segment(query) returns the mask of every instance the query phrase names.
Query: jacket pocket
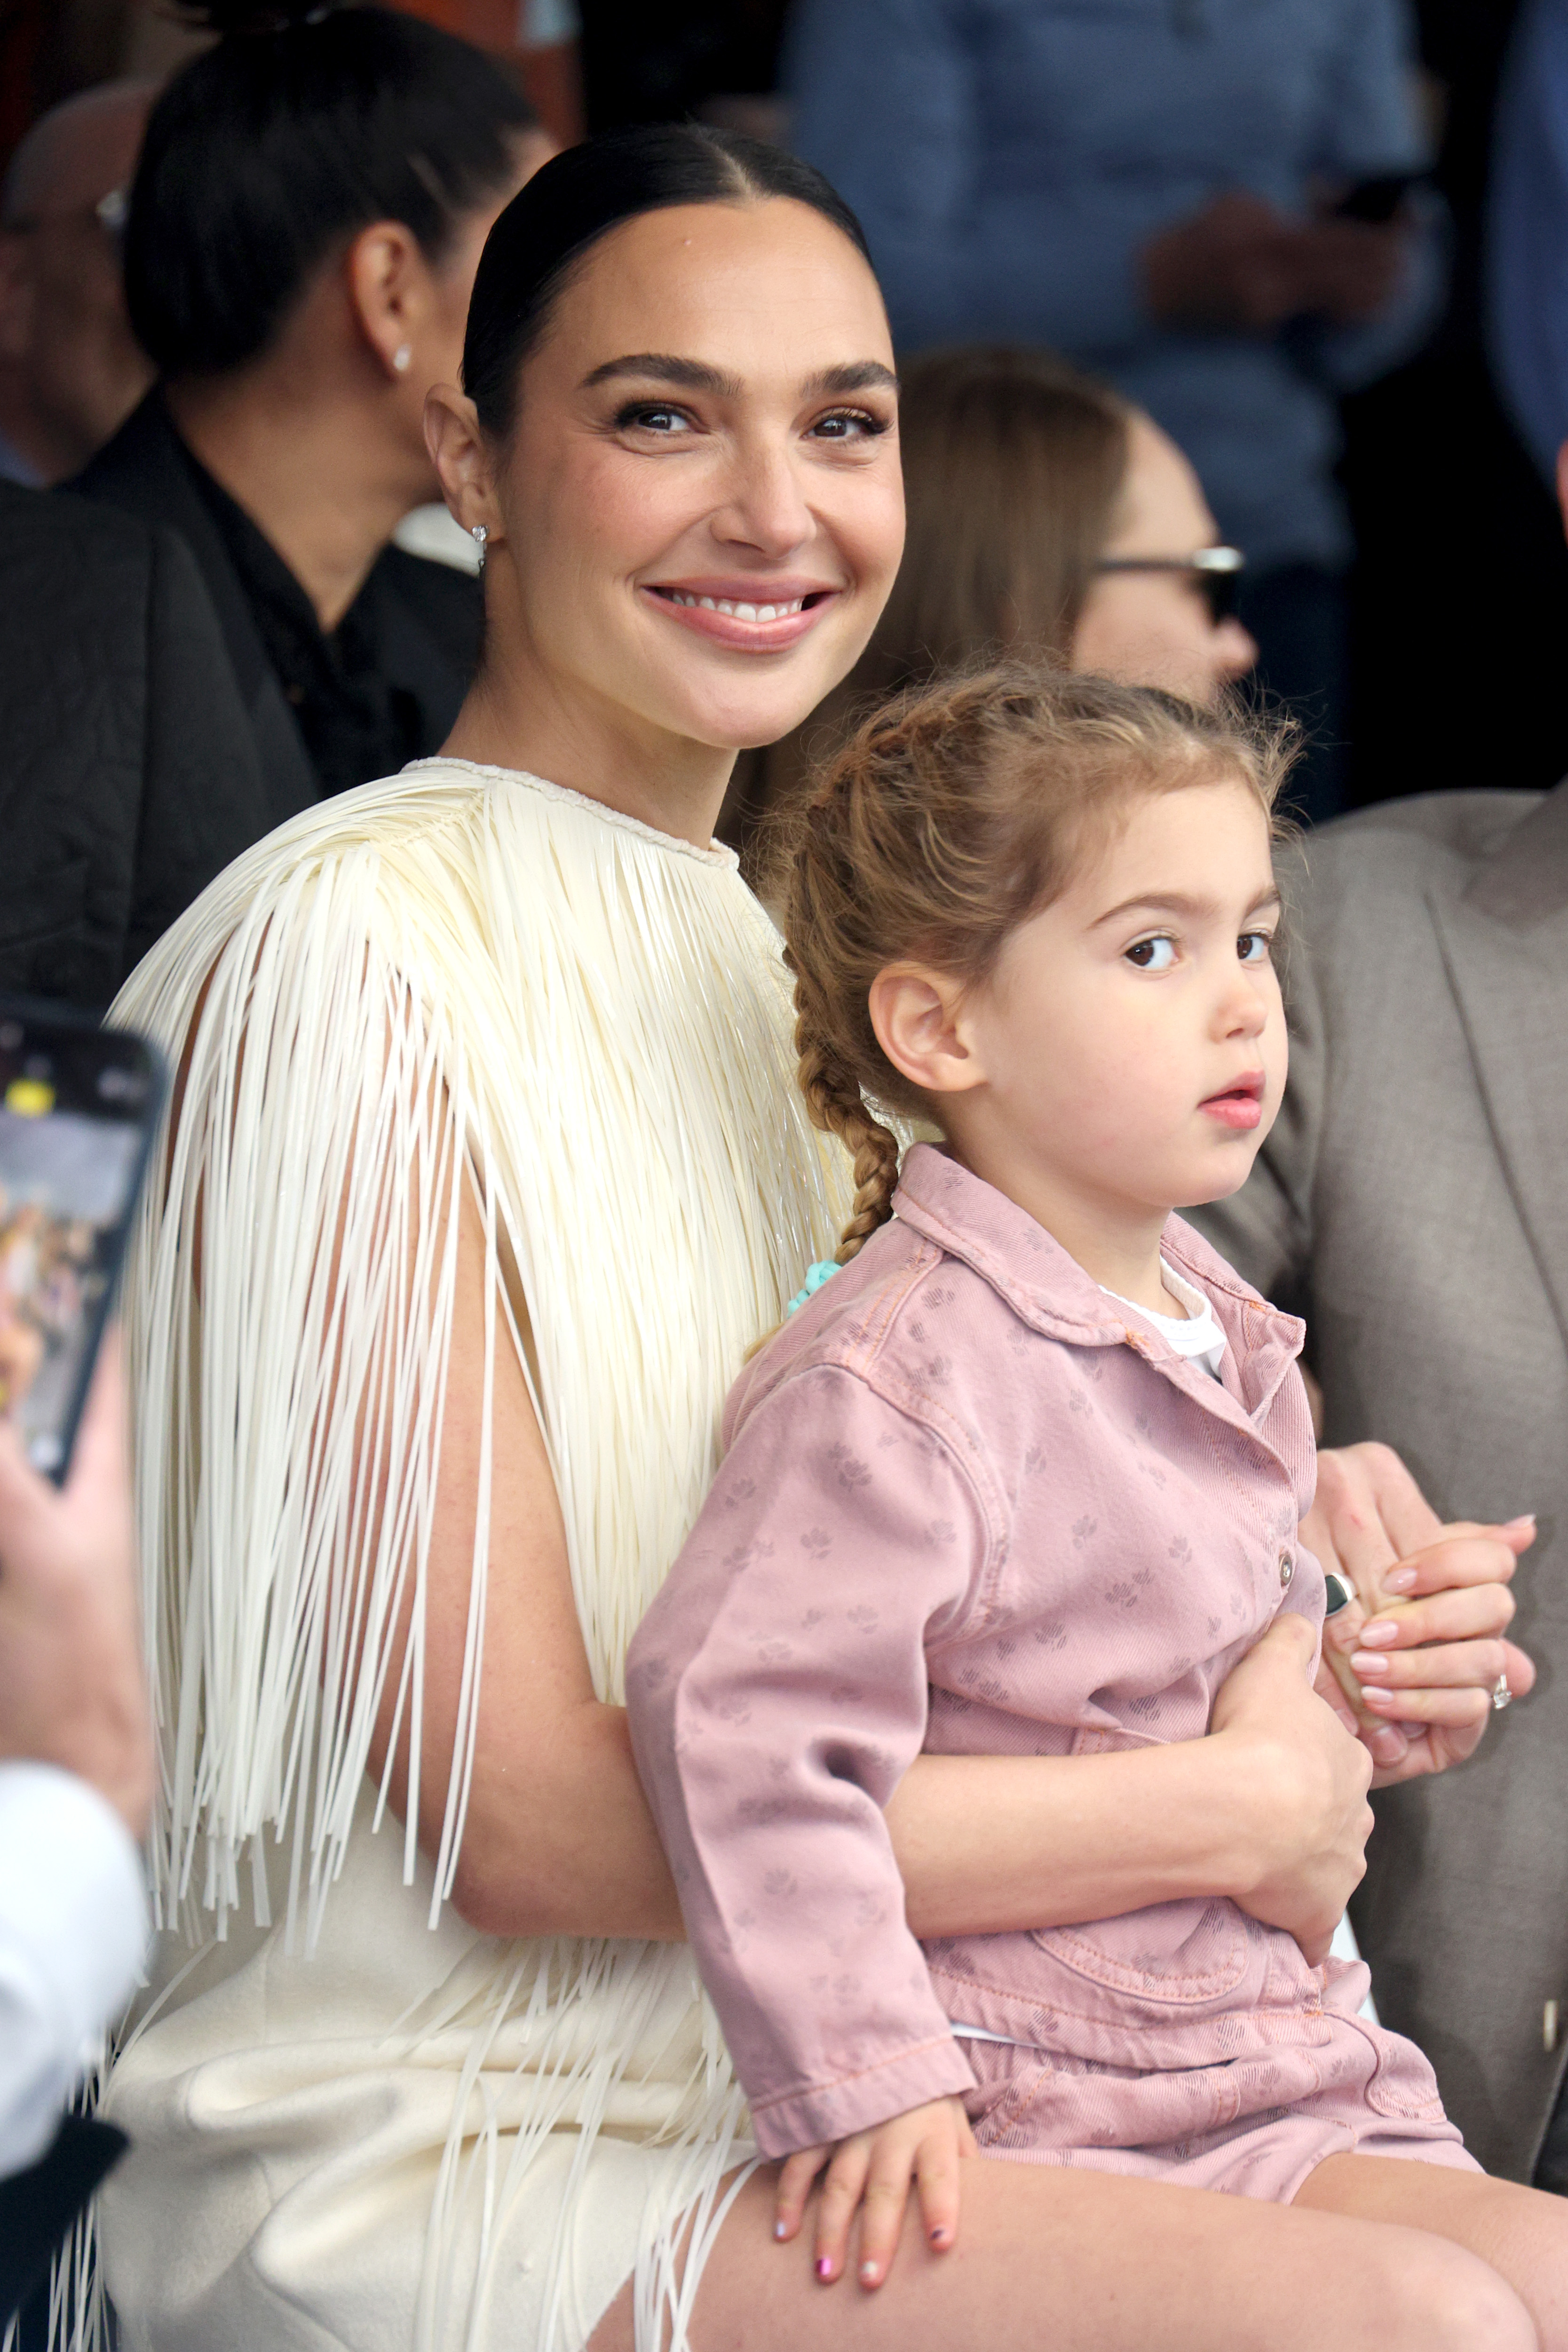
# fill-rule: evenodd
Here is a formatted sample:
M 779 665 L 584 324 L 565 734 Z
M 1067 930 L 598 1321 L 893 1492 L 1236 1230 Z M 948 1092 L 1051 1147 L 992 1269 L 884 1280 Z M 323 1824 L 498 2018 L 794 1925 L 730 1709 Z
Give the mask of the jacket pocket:
M 1230 2000 L 1254 1965 L 1254 1957 L 1244 1917 L 1236 1906 L 1220 1899 L 1172 1902 L 1086 1927 L 1054 1927 L 1032 1932 L 1039 1948 L 1074 1977 L 1111 1992 L 1138 2010 L 1147 2005 L 1163 2011 L 1204 2009 Z

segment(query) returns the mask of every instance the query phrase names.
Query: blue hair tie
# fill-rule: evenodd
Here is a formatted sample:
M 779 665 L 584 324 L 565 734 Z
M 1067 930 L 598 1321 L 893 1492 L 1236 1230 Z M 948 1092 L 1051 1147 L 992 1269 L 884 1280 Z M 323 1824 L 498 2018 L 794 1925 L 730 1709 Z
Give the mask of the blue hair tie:
M 832 1276 L 841 1269 L 833 1260 L 814 1262 L 808 1269 L 803 1286 L 785 1309 L 787 1315 L 793 1315 Z

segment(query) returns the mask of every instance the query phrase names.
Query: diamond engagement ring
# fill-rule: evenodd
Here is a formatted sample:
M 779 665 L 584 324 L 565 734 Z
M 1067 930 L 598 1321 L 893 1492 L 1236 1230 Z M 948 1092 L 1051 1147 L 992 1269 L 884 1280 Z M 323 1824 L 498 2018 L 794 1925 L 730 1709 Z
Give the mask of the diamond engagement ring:
M 1490 1701 L 1492 1709 L 1500 1712 L 1511 1705 L 1513 1696 L 1505 1675 L 1500 1675 L 1492 1690 Z

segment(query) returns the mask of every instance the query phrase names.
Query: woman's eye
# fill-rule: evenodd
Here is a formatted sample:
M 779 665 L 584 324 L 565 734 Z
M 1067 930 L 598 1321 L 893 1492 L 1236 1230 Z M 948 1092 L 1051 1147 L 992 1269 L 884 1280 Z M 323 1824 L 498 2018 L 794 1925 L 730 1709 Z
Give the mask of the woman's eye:
M 1271 946 L 1271 934 L 1260 930 L 1239 935 L 1238 941 L 1239 959 L 1245 964 L 1260 965 L 1269 961 Z
M 835 410 L 816 420 L 810 429 L 814 436 L 831 440 L 848 441 L 878 437 L 888 430 L 887 422 L 868 411 Z
M 616 424 L 619 429 L 646 431 L 666 437 L 689 428 L 690 421 L 684 412 L 671 405 L 660 404 L 638 404 L 629 405 L 617 414 Z
M 1156 937 L 1140 940 L 1124 951 L 1126 959 L 1141 971 L 1162 971 L 1172 968 L 1176 960 L 1176 943 L 1167 937 Z

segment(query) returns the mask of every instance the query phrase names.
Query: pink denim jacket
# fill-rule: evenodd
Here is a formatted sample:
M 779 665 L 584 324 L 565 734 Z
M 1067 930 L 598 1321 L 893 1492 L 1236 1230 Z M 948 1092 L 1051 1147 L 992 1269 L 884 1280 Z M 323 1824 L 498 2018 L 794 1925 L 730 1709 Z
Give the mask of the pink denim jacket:
M 976 2082 L 953 2021 L 1060 2055 L 1074 2077 L 1179 2077 L 1328 2042 L 1323 1983 L 1292 1940 L 1222 1899 L 1174 1901 L 1084 1927 L 915 1942 L 882 1810 L 916 1753 L 1075 1756 L 1202 1738 L 1217 1688 L 1281 1609 L 1322 1625 L 1323 1576 L 1297 1534 L 1316 1475 L 1308 1402 L 1295 1364 L 1303 1327 L 1264 1303 L 1185 1223 L 1170 1220 L 1164 1253 L 1212 1302 L 1228 1343 L 1219 1381 L 1100 1288 L 1029 1215 L 934 1147 L 909 1151 L 893 1221 L 800 1310 L 741 1376 L 726 1406 L 726 1459 L 691 1537 L 631 1646 L 627 1696 L 638 1766 L 673 1865 L 690 1936 L 768 2156 L 837 2138 Z M 1134 2140 L 1166 2136 L 1130 2116 Z

